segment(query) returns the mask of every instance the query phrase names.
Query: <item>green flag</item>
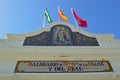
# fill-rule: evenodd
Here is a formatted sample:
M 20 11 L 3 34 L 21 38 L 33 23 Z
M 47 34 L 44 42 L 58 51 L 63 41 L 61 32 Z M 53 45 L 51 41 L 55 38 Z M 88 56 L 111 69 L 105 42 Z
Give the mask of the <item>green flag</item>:
M 46 7 L 45 14 L 46 18 L 49 23 L 53 22 L 50 17 L 49 12 L 48 14 L 48 9 Z

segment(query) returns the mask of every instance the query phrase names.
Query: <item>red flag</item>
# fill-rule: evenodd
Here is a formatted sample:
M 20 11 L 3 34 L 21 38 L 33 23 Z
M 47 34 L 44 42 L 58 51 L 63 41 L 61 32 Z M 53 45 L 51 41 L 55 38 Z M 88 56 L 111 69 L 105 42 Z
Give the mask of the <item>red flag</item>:
M 83 27 L 87 27 L 87 21 L 83 20 L 78 16 L 77 15 L 74 10 L 75 9 L 71 9 L 74 16 L 77 21 L 79 26 Z

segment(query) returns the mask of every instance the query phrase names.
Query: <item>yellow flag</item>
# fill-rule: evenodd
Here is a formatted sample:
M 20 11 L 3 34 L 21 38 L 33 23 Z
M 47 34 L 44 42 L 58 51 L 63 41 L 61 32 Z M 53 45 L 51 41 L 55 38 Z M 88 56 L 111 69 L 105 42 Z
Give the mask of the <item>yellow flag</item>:
M 68 23 L 68 19 L 63 13 L 58 6 L 58 13 L 61 19 Z

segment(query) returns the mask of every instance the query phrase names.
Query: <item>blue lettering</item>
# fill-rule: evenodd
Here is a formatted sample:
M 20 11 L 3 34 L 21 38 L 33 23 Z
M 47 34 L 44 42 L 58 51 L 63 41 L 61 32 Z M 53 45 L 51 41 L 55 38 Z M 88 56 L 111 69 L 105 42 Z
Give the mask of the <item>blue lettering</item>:
M 49 67 L 49 71 L 53 70 L 52 69 L 52 67 Z
M 55 67 L 55 71 L 63 71 L 63 67 Z

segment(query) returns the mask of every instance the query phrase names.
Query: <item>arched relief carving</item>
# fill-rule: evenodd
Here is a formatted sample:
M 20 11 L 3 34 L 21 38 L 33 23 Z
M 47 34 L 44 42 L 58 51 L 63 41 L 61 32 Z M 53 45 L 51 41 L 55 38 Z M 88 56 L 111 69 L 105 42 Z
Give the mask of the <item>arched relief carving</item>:
M 32 36 L 30 37 L 26 37 L 25 41 L 24 42 L 23 46 L 99 46 L 99 45 L 96 38 L 94 37 L 90 37 L 82 34 L 78 32 L 72 32 L 72 31 L 68 26 L 64 25 L 60 24 L 62 25 L 54 25 L 51 29 L 51 30 L 46 32 L 46 31 L 43 32 L 37 35 Z
M 72 32 L 70 28 L 64 25 L 56 25 L 52 27 L 50 32 L 51 36 L 51 45 L 58 46 L 73 46 L 74 44 L 73 39 Z

